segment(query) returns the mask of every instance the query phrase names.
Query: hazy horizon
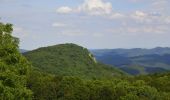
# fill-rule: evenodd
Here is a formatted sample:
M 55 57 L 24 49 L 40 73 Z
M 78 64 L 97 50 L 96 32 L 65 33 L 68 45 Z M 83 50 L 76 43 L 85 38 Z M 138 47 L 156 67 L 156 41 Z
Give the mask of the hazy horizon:
M 142 47 L 135 47 L 133 48 L 133 47 L 132 48 L 87 48 L 86 46 L 85 48 L 87 48 L 88 50 L 102 50 L 102 49 L 108 49 L 109 50 L 109 49 L 155 49 L 155 48 L 169 48 L 170 49 L 170 47 L 160 47 L 160 46 L 157 46 L 158 47 L 142 48 Z M 41 46 L 33 49 L 24 49 L 24 48 L 20 48 L 21 50 L 28 50 L 28 51 L 35 50 L 40 48 L 43 48 L 43 47 L 55 46 L 55 45 L 60 45 L 60 44 L 52 44 L 52 45 Z M 61 43 L 61 44 L 67 44 L 67 43 Z M 79 46 L 82 46 L 82 45 L 79 45 Z M 78 44 L 76 44 L 77 46 Z M 74 43 L 73 44 L 74 44 Z M 84 47 L 84 46 L 83 47 Z
M 6 22 L 14 24 L 14 36 L 20 38 L 20 48 L 28 50 L 32 50 L 41 47 L 49 46 L 58 44 L 69 43 L 74 43 L 90 49 L 98 49 L 129 48 L 145 48 L 166 47 L 170 47 L 170 27 L 170 1 L 168 0 L 49 0 L 51 1 L 43 0 L 0 0 L 0 11 L 1 13 L 0 17 L 2 22 Z

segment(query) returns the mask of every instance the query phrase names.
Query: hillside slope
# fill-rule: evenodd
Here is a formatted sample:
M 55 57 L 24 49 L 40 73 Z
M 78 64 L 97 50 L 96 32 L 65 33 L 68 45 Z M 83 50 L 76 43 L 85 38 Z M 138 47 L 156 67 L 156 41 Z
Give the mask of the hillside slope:
M 50 73 L 63 76 L 79 76 L 85 78 L 97 78 L 106 77 L 108 78 L 114 76 L 119 76 L 123 74 L 123 72 L 115 68 L 110 67 L 102 64 L 98 63 L 93 56 L 87 49 L 74 44 L 60 44 L 62 45 L 58 45 L 40 48 L 36 50 L 35 50 L 25 53 L 24 54 L 27 59 L 32 62 L 33 66 L 34 66 L 40 70 Z

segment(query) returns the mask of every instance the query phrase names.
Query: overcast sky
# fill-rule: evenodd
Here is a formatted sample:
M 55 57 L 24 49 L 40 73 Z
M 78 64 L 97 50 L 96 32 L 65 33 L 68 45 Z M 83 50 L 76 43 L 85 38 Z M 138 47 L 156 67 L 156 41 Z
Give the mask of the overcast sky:
M 39 47 L 58 44 L 63 43 L 75 43 L 90 49 L 105 48 L 153 48 L 158 46 L 165 47 L 170 47 L 170 0 L 0 0 L 0 12 L 1 22 L 8 22 L 14 24 L 14 30 L 13 34 L 21 39 L 20 48 L 31 50 Z

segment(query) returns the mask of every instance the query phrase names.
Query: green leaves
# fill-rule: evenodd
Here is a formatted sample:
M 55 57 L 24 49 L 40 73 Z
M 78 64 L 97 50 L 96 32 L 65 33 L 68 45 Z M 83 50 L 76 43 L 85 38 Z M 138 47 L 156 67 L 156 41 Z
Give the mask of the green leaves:
M 158 91 L 156 88 L 149 85 L 143 80 L 140 80 L 133 78 L 129 81 L 125 79 L 112 78 L 110 79 L 100 79 L 95 80 L 91 79 L 83 79 L 79 77 L 68 76 L 64 76 L 60 77 L 61 76 L 55 76 L 36 71 L 35 72 L 34 70 L 29 79 L 28 85 L 29 84 L 31 90 L 33 90 L 34 94 L 34 98 L 40 100 L 49 100 L 53 99 L 60 100 L 169 100 L 170 96 L 169 97 L 170 92 L 161 91 L 163 92 Z
M 26 77 L 29 72 L 29 69 L 30 65 L 24 57 L 19 53 L 18 48 L 18 44 L 19 42 L 17 38 L 12 37 L 11 33 L 13 29 L 12 26 L 12 24 L 6 24 L 0 23 L 0 92 L 0 100 L 20 100 L 31 99 L 32 93 L 31 91 L 26 88 Z

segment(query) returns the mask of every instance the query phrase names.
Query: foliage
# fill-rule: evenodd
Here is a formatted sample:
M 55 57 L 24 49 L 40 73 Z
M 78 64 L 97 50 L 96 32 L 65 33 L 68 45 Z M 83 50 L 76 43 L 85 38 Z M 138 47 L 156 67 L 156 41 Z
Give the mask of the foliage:
M 28 86 L 34 93 L 34 99 L 39 100 L 97 100 L 170 100 L 170 89 L 168 88 L 170 79 L 170 74 L 157 74 L 145 76 L 124 76 L 127 74 L 122 74 L 122 72 L 109 66 L 104 65 L 99 63 L 100 62 L 95 62 L 94 57 L 90 56 L 88 50 L 74 44 L 63 44 L 49 47 L 41 48 L 24 54 L 33 64 L 35 67 L 30 77 L 28 77 Z
M 20 54 L 18 50 L 18 46 L 19 40 L 11 35 L 12 30 L 12 25 L 10 24 L 6 24 L 0 23 L 0 100 L 16 100 L 31 99 L 31 96 L 32 92 L 28 89 L 26 87 L 26 77 L 28 74 L 29 70 L 29 66 L 30 66 L 26 59 Z
M 19 42 L 17 38 L 12 37 L 11 33 L 12 31 L 12 25 L 0 23 L 0 100 L 32 100 L 30 99 L 39 100 L 170 100 L 170 73 L 165 73 L 140 76 L 129 76 L 119 70 L 113 68 L 96 62 L 92 55 L 88 51 L 87 49 L 81 47 L 74 44 L 64 44 L 45 48 L 41 48 L 27 53 L 25 55 L 33 64 L 35 66 L 34 69 L 30 69 L 30 65 L 28 61 L 19 53 L 18 44 Z
M 34 99 L 39 100 L 169 100 L 170 98 L 170 93 L 169 89 L 165 90 L 166 86 L 170 84 L 165 85 L 161 85 L 160 87 L 153 85 L 161 82 L 153 82 L 154 81 L 155 80 L 149 80 L 154 83 L 149 84 L 140 78 L 136 79 L 136 77 L 128 77 L 120 79 L 121 78 L 102 79 L 83 79 L 79 77 L 67 76 L 56 76 L 45 73 L 43 73 L 36 71 L 34 71 L 28 79 L 29 88 L 34 92 Z M 166 79 L 162 79 L 162 81 L 168 82 L 170 81 Z M 154 76 L 158 79 L 161 77 Z
M 149 75 L 141 76 L 136 76 L 135 79 L 139 79 L 143 80 L 149 85 L 153 87 L 157 88 L 158 91 L 163 92 L 170 92 L 170 86 L 169 88 L 170 84 L 170 73 L 166 72 L 168 73 L 161 73 L 157 74 L 159 73 Z
M 32 62 L 33 66 L 40 69 L 42 71 L 57 75 L 66 76 L 76 76 L 84 78 L 98 78 L 105 77 L 109 78 L 115 76 L 120 76 L 124 74 L 123 72 L 115 68 L 110 67 L 95 61 L 95 60 L 88 50 L 84 48 L 74 44 L 61 44 L 59 45 L 58 45 L 47 47 L 42 48 L 25 53 L 24 54 L 28 60 Z

